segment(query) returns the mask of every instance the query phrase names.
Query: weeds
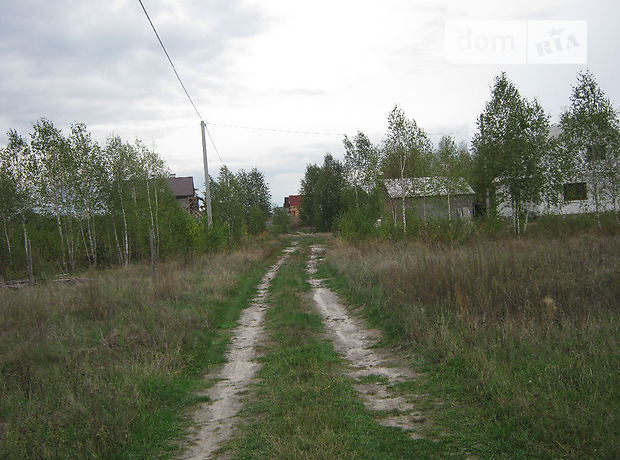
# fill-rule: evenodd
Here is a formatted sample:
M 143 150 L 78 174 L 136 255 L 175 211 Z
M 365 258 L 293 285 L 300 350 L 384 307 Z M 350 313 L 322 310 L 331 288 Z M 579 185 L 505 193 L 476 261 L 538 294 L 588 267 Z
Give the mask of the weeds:
M 207 367 L 222 360 L 227 338 L 227 332 L 218 328 L 222 324 L 234 322 L 253 292 L 266 261 L 278 249 L 274 244 L 217 255 L 167 261 L 159 265 L 156 280 L 151 278 L 148 266 L 135 265 L 128 268 L 86 273 L 86 281 L 63 285 L 52 283 L 16 291 L 0 288 L 0 458 L 151 458 L 165 456 L 174 450 L 173 438 L 183 435 L 187 423 L 182 410 L 197 400 L 193 392 L 204 384 L 199 377 Z
M 620 422 L 620 393 L 615 370 L 620 367 L 618 312 L 620 293 L 620 237 L 586 235 L 557 240 L 537 238 L 482 241 L 467 247 L 431 247 L 421 244 L 400 245 L 368 244 L 352 247 L 341 245 L 329 254 L 329 271 L 352 301 L 365 306 L 364 311 L 373 322 L 383 328 L 390 339 L 407 345 L 415 352 L 416 362 L 429 376 L 427 392 L 434 398 L 448 399 L 445 404 L 435 406 L 439 437 L 459 438 L 475 447 L 471 452 L 482 457 L 554 457 L 567 455 L 577 457 L 618 457 L 620 441 L 616 427 Z
M 375 458 L 379 459 L 437 457 L 442 445 L 428 440 L 412 440 L 399 428 L 380 426 L 359 399 L 348 378 L 342 375 L 343 363 L 324 334 L 320 317 L 314 310 L 308 291 L 303 254 L 294 254 L 280 270 L 271 287 L 273 305 L 267 312 L 270 341 L 253 398 L 242 412 L 247 423 L 239 431 L 237 438 L 232 441 L 227 453 L 230 458 L 329 459 Z

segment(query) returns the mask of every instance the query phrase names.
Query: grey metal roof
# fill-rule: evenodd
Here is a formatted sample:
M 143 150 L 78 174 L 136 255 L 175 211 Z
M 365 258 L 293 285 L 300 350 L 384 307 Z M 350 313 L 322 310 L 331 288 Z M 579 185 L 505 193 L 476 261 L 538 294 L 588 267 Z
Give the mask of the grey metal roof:
M 172 192 L 177 198 L 182 197 L 186 197 L 193 196 L 195 192 L 193 177 L 189 175 L 189 177 L 168 177 L 168 183 Z
M 387 191 L 390 198 L 401 198 L 404 190 L 404 197 L 420 197 L 443 196 L 448 196 L 448 191 L 446 185 L 446 178 L 439 176 L 433 176 L 431 177 L 424 177 L 397 179 L 388 179 L 384 180 Z M 474 191 L 463 178 L 459 178 L 456 183 L 453 190 L 450 195 L 473 195 Z

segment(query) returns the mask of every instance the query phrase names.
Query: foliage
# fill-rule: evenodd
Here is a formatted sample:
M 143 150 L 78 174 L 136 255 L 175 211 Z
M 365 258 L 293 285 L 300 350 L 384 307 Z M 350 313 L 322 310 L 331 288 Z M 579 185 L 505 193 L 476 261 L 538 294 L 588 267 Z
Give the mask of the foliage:
M 335 226 L 338 236 L 348 241 L 358 241 L 367 238 L 376 233 L 376 229 L 377 219 L 372 215 L 367 213 L 365 209 L 353 207 L 341 213 L 335 222 Z
M 530 102 L 521 97 L 514 83 L 502 72 L 495 80 L 491 98 L 477 122 L 478 128 L 473 140 L 474 154 L 478 192 L 484 192 L 498 186 L 498 195 L 501 200 L 508 203 L 512 210 L 514 231 L 517 235 L 521 231 L 519 219 L 522 213 L 527 211 L 527 203 L 538 204 L 542 202 L 544 188 L 552 175 L 563 173 L 560 169 L 555 168 L 559 161 L 551 156 L 559 151 L 552 149 L 549 139 L 549 118 L 536 100 Z M 561 184 L 561 179 L 551 182 Z
M 367 195 L 371 194 L 376 188 L 379 178 L 379 171 L 378 167 L 379 157 L 379 151 L 371 142 L 369 138 L 362 132 L 358 132 L 352 141 L 345 135 L 343 142 L 345 148 L 344 165 L 346 179 L 349 185 L 353 188 L 355 195 L 355 206 L 359 208 L 360 204 L 359 193 L 363 192 Z
M 276 235 L 288 232 L 291 219 L 286 209 L 282 207 L 276 207 L 273 212 L 272 227 L 273 231 Z
M 228 227 L 228 240 L 230 245 L 236 245 L 245 239 L 248 233 L 255 235 L 262 233 L 265 229 L 266 221 L 271 208 L 269 188 L 265 181 L 264 175 L 255 168 L 248 173 L 241 169 L 237 174 L 233 174 L 225 165 L 221 167 L 217 180 L 211 179 L 211 191 L 214 220 Z
M 236 176 L 224 167 L 213 187 L 215 222 L 213 229 L 199 223 L 179 206 L 168 185 L 169 170 L 160 156 L 138 140 L 131 144 L 116 136 L 110 136 L 103 147 L 97 144 L 83 123 L 71 125 L 70 135 L 66 136 L 48 120 L 42 119 L 35 123 L 28 140 L 13 130 L 9 131 L 7 145 L 0 150 L 0 221 L 2 236 L 0 247 L 0 278 L 22 277 L 27 263 L 27 249 L 31 250 L 34 273 L 39 276 L 70 272 L 83 268 L 116 264 L 127 266 L 129 262 L 150 256 L 149 233 L 153 232 L 156 252 L 161 258 L 183 253 L 210 251 L 237 244 L 246 237 L 248 225 L 256 233 L 263 232 L 270 207 L 270 194 L 262 173 L 255 168 L 248 173 L 242 170 Z
M 571 105 L 562 113 L 560 121 L 562 147 L 573 161 L 572 166 L 573 175 L 586 179 L 591 185 L 591 191 L 595 204 L 597 216 L 600 216 L 601 201 L 607 199 L 613 202 L 614 208 L 618 214 L 618 204 L 620 185 L 620 123 L 617 111 L 611 102 L 600 88 L 591 72 L 585 71 L 577 75 L 577 83 L 573 88 L 570 98 Z
M 248 230 L 249 234 L 254 235 L 258 235 L 265 231 L 266 227 L 267 216 L 261 208 L 254 204 L 250 210 L 249 220 L 248 225 Z
M 342 209 L 342 196 L 345 184 L 344 171 L 343 165 L 330 154 L 325 154 L 323 166 L 310 165 L 306 168 L 306 172 L 301 184 L 301 190 L 302 200 L 300 214 L 302 222 L 315 228 L 319 231 L 326 231 L 330 230 L 335 219 Z

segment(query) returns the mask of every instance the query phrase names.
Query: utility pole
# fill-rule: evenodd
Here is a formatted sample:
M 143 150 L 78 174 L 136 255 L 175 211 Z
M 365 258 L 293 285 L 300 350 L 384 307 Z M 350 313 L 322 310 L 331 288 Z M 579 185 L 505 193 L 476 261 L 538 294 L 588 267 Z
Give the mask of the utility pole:
M 205 181 L 205 204 L 208 222 L 208 226 L 211 227 L 212 223 L 211 196 L 210 193 L 210 179 L 208 170 L 208 166 L 206 144 L 205 133 L 206 127 L 205 123 L 201 120 L 202 147 L 203 149 L 203 158 Z

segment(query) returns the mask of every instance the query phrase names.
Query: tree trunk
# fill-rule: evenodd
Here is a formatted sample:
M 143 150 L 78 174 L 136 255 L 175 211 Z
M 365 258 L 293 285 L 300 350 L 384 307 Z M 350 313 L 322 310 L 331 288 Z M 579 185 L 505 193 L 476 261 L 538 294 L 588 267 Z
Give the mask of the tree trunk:
M 87 217 L 87 227 L 88 239 L 90 243 L 91 252 L 91 256 L 94 266 L 98 265 L 97 264 L 97 252 L 96 248 L 95 227 L 95 218 L 96 217 L 92 216 L 92 231 L 91 228 L 91 219 Z
M 67 223 L 67 232 L 66 230 L 65 235 L 67 242 L 67 251 L 69 258 L 69 264 L 72 274 L 75 270 L 75 244 L 73 234 L 72 218 L 69 214 L 65 219 Z
M 122 200 L 121 201 L 121 206 L 123 222 L 124 242 L 124 255 L 123 264 L 126 268 L 128 266 L 129 258 L 129 254 L 128 233 L 126 215 L 124 207 Z
M 447 196 L 448 210 L 448 220 L 451 221 L 451 206 L 450 195 L 448 192 Z
M 124 265 L 123 253 L 122 253 L 118 236 L 116 228 L 114 221 L 113 222 L 113 227 L 115 239 L 116 244 L 119 255 L 119 260 L 122 266 L 123 265 Z
M 27 270 L 29 282 L 30 285 L 34 285 L 34 280 L 32 263 L 31 250 L 30 241 L 28 237 L 27 232 L 25 220 L 22 220 L 23 227 L 24 241 L 25 252 L 26 258 Z
M 150 195 L 150 189 L 149 184 L 148 177 L 147 175 L 146 182 L 146 188 L 148 201 L 149 209 L 151 224 L 151 230 L 153 234 L 154 243 L 154 247 L 156 248 L 158 244 L 158 242 L 155 238 L 155 227 L 153 211 L 151 198 Z
M 85 252 L 90 266 L 92 266 L 92 261 L 91 254 L 88 243 L 86 239 L 83 227 L 83 223 L 80 221 L 79 223 L 80 233 L 82 237 L 82 241 L 84 245 Z
M 11 246 L 8 230 L 7 220 L 5 219 L 3 223 L 4 223 L 4 232 L 8 250 L 8 254 L 10 257 L 11 253 Z
M 156 182 L 154 190 L 155 206 L 155 234 L 156 240 L 158 243 L 156 247 L 157 255 L 158 257 L 159 255 L 159 248 L 160 236 L 159 232 L 158 205 L 158 189 L 157 182 Z
M 67 270 L 65 254 L 64 239 L 61 220 L 59 215 L 56 211 L 57 227 L 58 231 L 61 245 L 62 261 L 62 269 L 65 274 Z
M 526 212 L 524 227 L 523 234 L 525 234 L 526 233 L 528 224 L 530 211 L 529 206 Z
M 602 227 L 601 226 L 600 216 L 599 197 L 600 188 L 599 190 L 599 184 L 598 184 L 595 179 L 594 190 L 595 209 L 597 220 L 597 224 L 599 231 Z
M 487 218 L 490 218 L 490 192 L 488 188 L 486 190 L 486 210 Z

